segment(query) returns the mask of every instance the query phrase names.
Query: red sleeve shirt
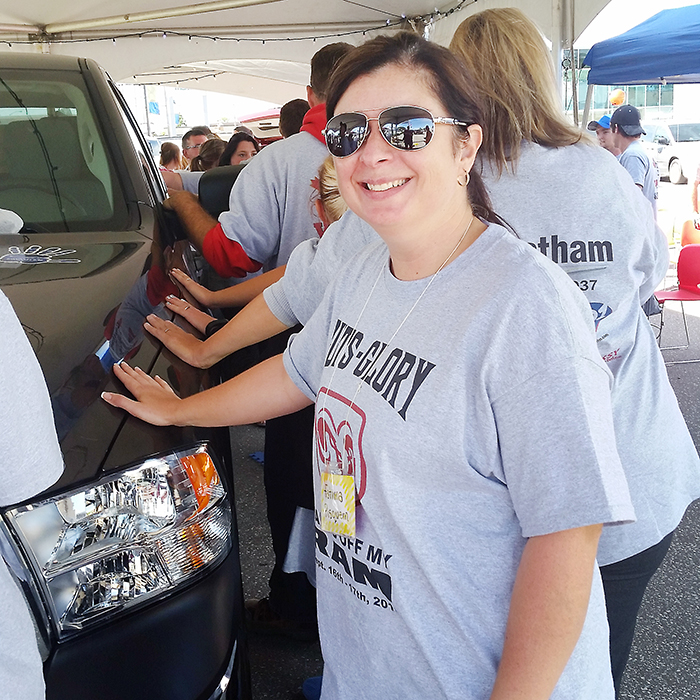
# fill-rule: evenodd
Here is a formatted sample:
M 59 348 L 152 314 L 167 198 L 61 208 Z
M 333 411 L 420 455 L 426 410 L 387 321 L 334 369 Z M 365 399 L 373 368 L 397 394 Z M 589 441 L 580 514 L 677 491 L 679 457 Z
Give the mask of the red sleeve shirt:
M 203 256 L 220 277 L 244 277 L 246 274 L 260 270 L 263 264 L 249 258 L 240 244 L 226 237 L 220 222 L 206 234 L 202 248 Z

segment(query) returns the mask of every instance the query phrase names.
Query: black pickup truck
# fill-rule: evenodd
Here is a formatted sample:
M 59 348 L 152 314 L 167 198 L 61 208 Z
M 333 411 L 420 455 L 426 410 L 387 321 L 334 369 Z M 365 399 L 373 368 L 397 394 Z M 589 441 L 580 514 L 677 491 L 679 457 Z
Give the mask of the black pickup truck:
M 28 501 L 1 508 L 0 551 L 32 610 L 44 665 L 48 700 L 202 700 L 250 697 L 242 620 L 242 589 L 227 431 L 151 427 L 105 404 L 99 397 L 103 390 L 122 390 L 110 368 L 124 357 L 147 371 L 168 378 L 183 396 L 216 382 L 216 377 L 179 363 L 141 329 L 148 312 L 164 316 L 164 295 L 176 292 L 166 272 L 175 263 L 196 275 L 197 261 L 161 205 L 166 191 L 150 150 L 116 86 L 95 62 L 76 58 L 0 53 L 0 208 L 16 212 L 25 224 L 17 234 L 0 234 L 0 284 L 19 317 L 45 373 L 65 464 L 64 474 L 52 488 Z

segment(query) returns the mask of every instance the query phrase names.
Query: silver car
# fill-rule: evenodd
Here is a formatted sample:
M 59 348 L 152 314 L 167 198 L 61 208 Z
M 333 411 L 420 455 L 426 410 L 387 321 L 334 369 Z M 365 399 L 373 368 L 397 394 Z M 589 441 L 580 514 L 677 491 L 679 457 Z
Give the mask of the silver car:
M 642 124 L 646 134 L 641 136 L 642 144 L 650 155 L 656 160 L 661 177 L 668 177 L 673 184 L 683 184 L 694 177 L 700 158 L 700 123 L 684 122 L 650 122 Z

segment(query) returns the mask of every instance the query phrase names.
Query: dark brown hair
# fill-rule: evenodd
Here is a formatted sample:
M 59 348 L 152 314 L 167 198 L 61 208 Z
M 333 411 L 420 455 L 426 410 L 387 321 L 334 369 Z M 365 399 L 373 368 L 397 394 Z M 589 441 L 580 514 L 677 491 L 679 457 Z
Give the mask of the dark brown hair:
M 260 152 L 260 146 L 257 140 L 253 136 L 243 132 L 237 132 L 229 140 L 225 148 L 220 157 L 218 164 L 220 166 L 229 166 L 231 158 L 237 150 L 241 142 L 249 142 L 254 145 L 256 152 Z
M 354 47 L 348 43 L 342 42 L 337 42 L 325 46 L 315 53 L 311 60 L 310 87 L 318 98 L 323 102 L 326 98 L 330 77 L 335 67 L 343 57 L 351 51 Z
M 226 143 L 220 139 L 209 139 L 200 147 L 198 155 L 191 160 L 190 171 L 206 171 L 216 167 L 219 163 L 220 156 L 226 147 Z
M 189 130 L 182 136 L 182 149 L 186 148 L 186 145 L 191 136 L 207 136 L 211 134 L 211 130 L 207 127 L 196 127 Z
M 448 50 L 413 33 L 401 32 L 390 36 L 380 36 L 357 47 L 339 63 L 331 78 L 326 103 L 326 112 L 329 119 L 334 115 L 336 105 L 344 93 L 355 80 L 388 65 L 396 64 L 421 72 L 428 86 L 447 111 L 444 115 L 458 119 L 470 125 L 482 123 L 482 110 L 477 98 L 478 93 L 464 65 Z M 468 196 L 474 213 L 482 219 L 496 223 L 504 223 L 493 211 L 490 200 L 479 174 L 472 168 Z M 468 137 L 466 127 L 454 126 L 456 142 Z
M 281 107 L 279 115 L 279 131 L 284 138 L 300 132 L 304 117 L 310 108 L 309 104 L 306 100 L 300 99 L 296 99 L 288 102 Z
M 182 169 L 183 165 L 180 147 L 176 144 L 171 142 L 165 142 L 161 144 L 160 153 L 160 165 L 165 166 L 174 161 L 178 164 L 176 169 Z

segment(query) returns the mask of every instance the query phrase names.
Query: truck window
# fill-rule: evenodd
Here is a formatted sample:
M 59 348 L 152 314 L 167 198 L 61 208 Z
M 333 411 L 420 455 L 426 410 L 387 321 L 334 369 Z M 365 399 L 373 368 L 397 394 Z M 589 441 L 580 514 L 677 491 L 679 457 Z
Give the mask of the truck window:
M 104 144 L 104 137 L 91 107 L 83 78 L 78 72 L 58 71 L 49 73 L 24 70 L 7 70 L 0 75 L 0 208 L 13 210 L 23 218 L 27 230 L 42 232 L 123 230 L 128 220 L 124 196 Z

